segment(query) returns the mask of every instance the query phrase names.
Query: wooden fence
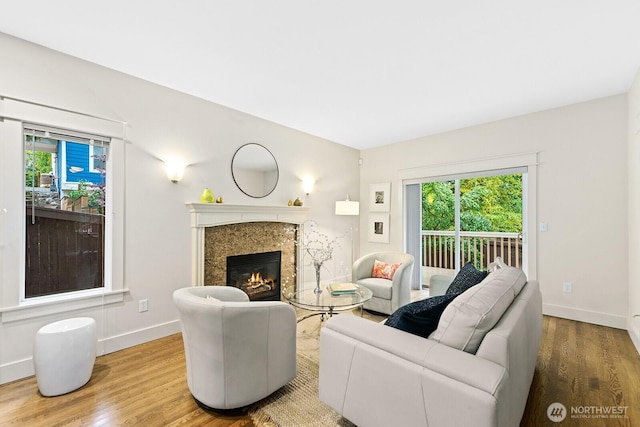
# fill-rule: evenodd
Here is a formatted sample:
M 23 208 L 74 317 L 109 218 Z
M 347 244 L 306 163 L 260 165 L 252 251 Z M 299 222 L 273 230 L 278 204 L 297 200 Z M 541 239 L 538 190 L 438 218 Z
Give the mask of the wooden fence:
M 25 292 L 26 298 L 103 287 L 104 259 L 103 245 L 104 239 L 104 218 L 100 215 L 78 212 L 35 207 L 35 223 L 32 223 L 32 213 L 30 205 L 27 209 Z
M 460 232 L 461 266 L 471 261 L 479 269 L 486 269 L 489 263 L 493 262 L 497 256 L 501 257 L 506 264 L 519 268 L 522 266 L 522 239 L 519 233 Z M 422 230 L 422 265 L 428 267 L 435 267 L 449 269 L 455 269 L 455 236 L 453 231 L 426 231 Z

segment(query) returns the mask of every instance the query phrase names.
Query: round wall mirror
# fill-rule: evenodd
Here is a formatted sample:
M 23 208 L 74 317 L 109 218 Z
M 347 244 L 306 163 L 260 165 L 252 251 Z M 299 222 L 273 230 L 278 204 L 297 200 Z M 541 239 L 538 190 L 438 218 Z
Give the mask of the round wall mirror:
M 231 167 L 233 179 L 240 190 L 245 194 L 251 197 L 258 198 L 264 197 L 270 194 L 275 188 L 277 184 L 279 176 L 278 166 L 275 158 L 269 150 L 260 144 L 253 143 L 249 143 L 240 147 L 235 153 L 232 160 Z

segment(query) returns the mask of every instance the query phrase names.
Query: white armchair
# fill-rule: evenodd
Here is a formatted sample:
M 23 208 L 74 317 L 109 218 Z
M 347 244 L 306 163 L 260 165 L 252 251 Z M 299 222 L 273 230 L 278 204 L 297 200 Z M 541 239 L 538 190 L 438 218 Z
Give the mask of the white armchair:
M 173 299 L 179 311 L 185 352 L 188 388 L 198 404 L 208 409 L 230 409 L 243 407 L 267 396 L 292 380 L 296 375 L 296 316 L 293 307 L 283 302 L 251 302 L 242 290 L 229 286 L 203 286 L 178 289 L 173 293 Z
M 412 255 L 404 253 L 394 252 L 376 252 L 365 255 L 354 262 L 352 272 L 352 282 L 366 287 L 372 291 L 373 297 L 369 301 L 364 304 L 364 308 L 374 311 L 387 314 L 391 314 L 398 308 L 410 302 L 411 298 L 411 282 L 414 259 Z M 386 263 L 394 264 L 401 263 L 393 276 L 392 280 L 372 277 L 373 268 L 376 260 Z

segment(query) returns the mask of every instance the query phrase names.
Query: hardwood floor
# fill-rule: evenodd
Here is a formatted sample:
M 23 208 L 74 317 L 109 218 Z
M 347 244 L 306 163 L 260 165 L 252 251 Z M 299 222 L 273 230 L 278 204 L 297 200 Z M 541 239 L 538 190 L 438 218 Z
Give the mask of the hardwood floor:
M 177 334 L 97 358 L 91 379 L 88 384 L 76 391 L 65 395 L 45 398 L 39 394 L 35 377 L 25 379 L 0 386 L 0 426 L 52 427 L 57 426 L 218 426 L 242 427 L 253 426 L 251 419 L 242 412 L 228 413 L 213 413 L 202 410 L 190 395 L 186 382 L 184 353 L 181 335 Z
M 548 426 L 640 426 L 640 358 L 629 336 L 627 331 L 563 319 L 545 316 L 543 322 L 543 333 L 534 377 L 521 426 L 531 427 Z M 556 402 L 563 404 L 568 412 L 563 423 L 554 423 L 547 416 L 547 407 Z M 615 418 L 611 412 L 619 412 Z
M 178 334 L 97 358 L 91 381 L 82 388 L 67 395 L 45 398 L 39 394 L 35 378 L 28 378 L 0 386 L 0 425 L 5 426 L 206 426 L 223 426 L 240 427 L 253 426 L 252 420 L 242 412 L 222 413 L 207 412 L 197 407 L 186 386 L 184 355 L 181 336 Z M 545 316 L 542 341 L 531 391 L 521 426 L 632 426 L 640 424 L 640 359 L 626 331 Z M 553 423 L 547 416 L 547 407 L 554 402 L 562 403 L 570 413 L 562 423 Z M 613 407 L 627 407 L 623 418 L 600 418 L 602 414 L 584 418 L 586 411 Z M 571 409 L 581 411 L 582 418 L 571 418 Z

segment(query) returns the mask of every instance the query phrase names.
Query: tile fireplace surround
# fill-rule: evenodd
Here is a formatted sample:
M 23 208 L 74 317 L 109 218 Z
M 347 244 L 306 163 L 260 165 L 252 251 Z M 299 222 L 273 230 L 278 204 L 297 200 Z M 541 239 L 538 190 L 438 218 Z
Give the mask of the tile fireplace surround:
M 302 259 L 298 248 L 291 244 L 282 246 L 286 226 L 301 226 L 307 218 L 308 208 L 300 207 L 196 203 L 186 203 L 190 211 L 192 235 L 192 285 L 196 286 L 224 284 L 226 280 L 226 256 L 273 250 L 282 250 L 282 288 L 292 291 L 293 272 L 299 277 L 299 265 L 295 265 L 295 260 Z

